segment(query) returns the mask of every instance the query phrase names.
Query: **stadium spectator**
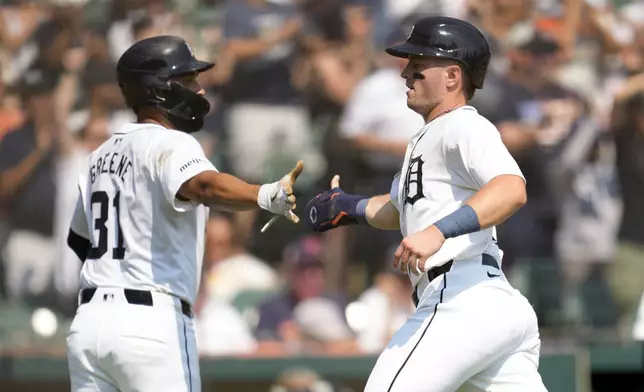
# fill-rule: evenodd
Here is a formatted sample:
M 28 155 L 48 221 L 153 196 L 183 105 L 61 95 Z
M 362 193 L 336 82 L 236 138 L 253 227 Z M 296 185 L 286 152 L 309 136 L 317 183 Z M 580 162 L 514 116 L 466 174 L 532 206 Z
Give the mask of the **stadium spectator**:
M 0 142 L 0 201 L 6 208 L 10 233 L 4 252 L 6 267 L 8 294 L 11 299 L 37 297 L 44 294 L 50 287 L 52 273 L 54 209 L 55 197 L 57 190 L 55 164 L 57 132 L 52 91 L 45 86 L 39 85 L 24 84 L 20 86 L 28 121 L 18 129 L 9 132 Z
M 76 309 L 81 263 L 77 256 L 67 245 L 67 239 L 71 217 L 77 202 L 78 192 L 78 177 L 83 168 L 87 155 L 97 148 L 111 136 L 108 117 L 91 117 L 85 126 L 75 135 L 65 131 L 59 138 L 60 153 L 57 159 L 56 168 L 56 202 L 54 214 L 54 240 L 56 248 L 56 252 L 52 261 L 53 275 L 53 281 L 57 302 L 61 311 L 70 317 L 74 315 Z
M 339 332 L 328 337 L 332 342 L 336 337 L 344 342 L 346 323 L 344 316 L 346 301 L 340 295 L 325 292 L 325 262 L 322 257 L 322 241 L 316 237 L 302 237 L 285 249 L 282 263 L 287 281 L 284 291 L 271 298 L 261 305 L 259 309 L 259 319 L 256 331 L 256 335 L 260 342 L 259 347 L 259 352 L 298 352 L 303 349 L 303 344 L 307 334 L 316 334 L 311 329 L 311 324 L 306 320 L 317 307 L 329 323 L 328 328 Z M 298 322 L 296 311 L 301 304 L 305 304 L 303 312 Z M 331 301 L 332 307 L 325 301 L 313 301 L 326 299 Z M 337 318 L 338 311 L 341 317 Z M 322 340 L 326 340 L 318 335 Z
M 24 113 L 19 100 L 14 94 L 10 94 L 7 90 L 7 87 L 2 76 L 2 72 L 0 69 L 0 142 L 6 133 L 21 126 L 25 119 Z
M 576 95 L 559 84 L 553 76 L 560 65 L 560 45 L 548 34 L 531 25 L 526 25 L 515 29 L 502 41 L 502 47 L 508 60 L 507 74 L 491 74 L 483 90 L 475 94 L 472 104 L 486 117 L 498 127 L 504 142 L 528 180 L 527 185 L 528 203 L 498 228 L 498 241 L 504 252 L 503 264 L 512 283 L 524 290 L 534 304 L 541 323 L 553 323 L 561 316 L 559 306 L 560 297 L 551 285 L 546 289 L 539 281 L 543 279 L 553 280 L 553 273 L 557 271 L 554 239 L 559 211 L 559 195 L 557 186 L 555 160 L 559 153 L 558 147 L 571 132 L 580 113 L 582 105 Z
M 408 277 L 393 267 L 391 263 L 396 247 L 392 247 L 387 253 L 380 270 L 373 280 L 374 283 L 361 294 L 356 303 L 358 307 L 359 325 L 356 329 L 359 349 L 367 353 L 379 353 L 385 346 L 395 331 L 403 325 L 409 315 L 413 313 L 414 307 L 412 299 L 412 289 Z
M 202 290 L 205 294 L 205 302 L 218 301 L 231 304 L 239 294 L 245 291 L 259 291 L 269 293 L 279 288 L 279 276 L 266 262 L 251 254 L 246 250 L 234 226 L 234 222 L 230 214 L 216 213 L 210 217 L 207 228 L 206 247 L 204 259 L 204 273 Z
M 200 355 L 209 356 L 239 355 L 243 354 L 247 355 L 255 352 L 257 344 L 251 329 L 237 309 L 230 304 L 216 299 L 202 305 L 196 315 L 196 329 L 197 345 Z
M 424 126 L 423 117 L 408 108 L 406 98 L 407 87 L 400 75 L 408 61 L 382 53 L 374 58 L 379 67 L 358 83 L 345 106 L 338 126 L 339 136 L 352 148 L 351 155 L 359 157 L 364 164 L 365 169 L 358 181 L 359 185 L 370 188 L 366 193 L 382 194 L 389 191 L 393 177 L 400 169 L 409 140 Z M 354 257 L 367 265 L 369 278 L 376 274 L 381 266 L 377 262 L 391 245 L 402 240 L 398 231 L 375 231 L 367 227 L 353 228 L 355 249 L 359 249 L 360 254 Z M 386 45 L 391 46 L 405 41 L 408 32 L 396 27 L 387 39 Z
M 83 71 L 78 75 L 79 85 L 87 98 L 85 102 L 88 107 L 82 107 L 86 112 L 86 116 L 91 119 L 108 118 L 108 129 L 111 134 L 123 124 L 135 120 L 134 113 L 126 108 L 119 88 L 117 83 L 115 70 L 116 62 L 110 58 L 109 47 L 104 30 L 97 29 L 91 32 L 88 37 L 87 50 L 87 63 Z
M 644 261 L 642 257 L 644 250 L 644 231 L 641 223 L 644 218 L 644 209 L 642 205 L 644 194 L 644 163 L 641 158 L 644 148 L 644 84 L 641 90 L 627 98 L 617 101 L 614 108 L 612 131 L 616 142 L 617 162 L 617 167 L 624 205 L 619 235 L 619 241 L 615 260 L 610 271 L 610 282 L 612 290 L 618 303 L 620 312 L 619 317 L 620 337 L 625 340 L 630 340 L 632 336 L 632 328 L 639 303 L 644 291 L 644 285 L 640 278 L 644 273 Z
M 308 109 L 317 132 L 326 163 L 326 169 L 316 189 L 325 188 L 333 175 L 340 174 L 346 183 L 360 185 L 359 179 L 368 176 L 359 156 L 355 154 L 352 147 L 344 141 L 339 132 L 339 121 L 345 106 L 358 83 L 376 68 L 374 57 L 375 48 L 371 39 L 373 35 L 373 10 L 367 2 L 356 0 L 346 1 L 310 2 L 306 10 L 309 20 L 314 22 L 317 35 L 321 41 L 316 45 L 306 46 L 307 50 L 300 59 L 294 75 L 296 84 L 306 97 Z M 326 247 L 329 251 L 328 256 L 327 272 L 331 289 L 341 289 L 345 269 L 351 258 L 349 253 L 354 247 L 349 246 L 352 241 L 349 233 L 344 228 L 326 234 Z
M 585 326 L 599 330 L 603 330 L 616 326 L 616 307 L 608 285 L 608 272 L 615 257 L 618 231 L 622 214 L 622 206 L 615 162 L 615 150 L 612 140 L 604 135 L 605 131 L 599 129 L 593 119 L 588 117 L 574 131 L 562 148 L 561 154 L 557 160 L 561 178 L 562 200 L 557 230 L 555 234 L 555 247 L 558 258 L 561 264 L 563 284 L 562 291 L 564 322 L 574 324 L 578 330 Z
M 291 72 L 296 53 L 298 39 L 303 35 L 303 22 L 297 7 L 273 3 L 266 0 L 243 0 L 229 2 L 223 21 L 224 48 L 221 56 L 234 62 L 230 79 L 223 87 L 221 99 L 226 102 L 227 110 L 225 121 L 229 151 L 228 157 L 232 172 L 244 179 L 261 183 L 273 178 L 286 167 L 290 169 L 297 159 L 306 159 L 305 154 L 312 149 L 312 137 L 310 123 L 301 95 L 295 88 L 292 81 Z M 256 212 L 238 214 L 238 221 L 246 241 L 255 222 Z
M 44 6 L 37 1 L 10 0 L 4 2 L 0 8 L 0 65 L 3 76 L 3 81 L 10 83 L 16 82 L 20 77 L 33 58 L 34 54 L 33 48 L 28 47 L 27 43 L 41 24 L 48 19 L 49 16 Z

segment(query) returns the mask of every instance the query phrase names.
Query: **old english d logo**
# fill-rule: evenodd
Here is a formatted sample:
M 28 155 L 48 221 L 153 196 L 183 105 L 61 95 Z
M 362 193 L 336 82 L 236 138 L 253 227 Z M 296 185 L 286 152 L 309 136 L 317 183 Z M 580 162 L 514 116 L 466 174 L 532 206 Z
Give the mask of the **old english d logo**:
M 404 187 L 404 202 L 412 205 L 417 201 L 424 197 L 422 179 L 423 178 L 422 167 L 424 163 L 421 156 L 419 156 L 411 159 L 407 170 Z

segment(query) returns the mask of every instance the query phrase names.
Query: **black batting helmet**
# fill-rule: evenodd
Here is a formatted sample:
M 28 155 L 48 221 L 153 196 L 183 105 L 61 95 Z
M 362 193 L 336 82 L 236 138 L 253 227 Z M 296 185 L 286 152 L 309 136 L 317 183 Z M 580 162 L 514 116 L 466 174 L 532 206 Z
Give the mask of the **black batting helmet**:
M 469 75 L 473 86 L 479 89 L 483 87 L 484 82 L 491 55 L 489 43 L 485 37 L 478 29 L 468 22 L 453 18 L 441 16 L 423 18 L 415 24 L 405 43 L 385 49 L 387 53 L 394 56 L 407 58 L 412 57 L 435 57 L 451 59 L 461 64 Z
M 171 78 L 196 72 L 200 73 L 212 68 L 214 64 L 196 59 L 189 45 L 180 37 L 166 35 L 153 37 L 136 42 L 121 56 L 117 64 L 117 79 L 127 105 L 135 110 L 144 106 L 153 106 L 162 110 L 170 122 L 178 129 L 189 133 L 198 131 L 203 125 L 203 119 L 210 109 L 210 105 L 206 99 L 175 81 Z

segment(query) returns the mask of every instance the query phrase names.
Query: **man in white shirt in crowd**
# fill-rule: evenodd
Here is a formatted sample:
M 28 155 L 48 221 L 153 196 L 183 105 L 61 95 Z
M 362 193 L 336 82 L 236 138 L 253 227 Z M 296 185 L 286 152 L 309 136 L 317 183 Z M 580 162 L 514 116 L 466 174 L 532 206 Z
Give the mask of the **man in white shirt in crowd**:
M 423 117 L 408 107 L 405 94 L 407 88 L 400 74 L 406 66 L 406 59 L 390 56 L 383 52 L 377 59 L 380 68 L 362 80 L 354 90 L 345 108 L 339 123 L 339 134 L 359 153 L 367 169 L 360 179 L 360 184 L 353 185 L 368 187 L 370 191 L 378 193 L 386 192 L 390 188 L 392 176 L 400 169 L 409 140 L 413 137 L 424 124 Z M 355 246 L 362 250 L 361 255 L 367 263 L 370 275 L 374 276 L 380 272 L 380 266 L 378 262 L 389 248 L 400 241 L 400 233 L 393 231 L 380 231 L 374 232 L 365 227 L 358 227 L 355 236 Z M 386 45 L 395 45 L 405 41 L 406 32 L 397 26 L 387 37 Z
M 245 291 L 264 292 L 269 292 L 279 289 L 280 281 L 277 272 L 263 260 L 252 254 L 245 249 L 241 235 L 235 227 L 232 214 L 220 213 L 213 213 L 209 220 L 206 238 L 204 266 L 204 290 L 205 301 L 218 301 L 232 304 L 237 296 Z

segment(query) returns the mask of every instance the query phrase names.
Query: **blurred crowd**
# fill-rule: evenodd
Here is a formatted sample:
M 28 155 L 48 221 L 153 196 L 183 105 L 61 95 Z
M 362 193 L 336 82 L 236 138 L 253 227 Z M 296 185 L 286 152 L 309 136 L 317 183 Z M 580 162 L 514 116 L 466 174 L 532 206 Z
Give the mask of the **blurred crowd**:
M 492 45 L 493 59 L 484 88 L 476 92 L 471 105 L 495 124 L 527 178 L 528 204 L 498 229 L 504 269 L 511 282 L 529 297 L 538 313 L 544 337 L 601 336 L 623 340 L 644 339 L 644 310 L 639 310 L 644 290 L 644 143 L 644 1 L 571 0 L 3 0 L 0 7 L 0 287 L 3 307 L 49 308 L 62 319 L 72 317 L 77 304 L 79 260 L 66 246 L 66 237 L 77 194 L 76 179 L 84 157 L 133 116 L 123 104 L 115 77 L 115 64 L 121 54 L 136 40 L 167 33 L 185 37 L 197 57 L 216 62 L 216 67 L 201 76 L 212 108 L 202 131 L 194 134 L 217 168 L 258 184 L 277 180 L 300 158 L 306 163 L 296 189 L 301 210 L 308 199 L 328 187 L 332 176 L 339 173 L 344 191 L 364 194 L 387 193 L 393 176 L 399 170 L 409 138 L 419 130 L 424 120 L 406 107 L 405 84 L 399 75 L 406 61 L 387 56 L 383 48 L 405 40 L 414 21 L 428 15 L 446 15 L 470 20 L 484 32 Z M 209 220 L 201 292 L 196 305 L 199 345 L 203 355 L 273 355 L 378 353 L 413 309 L 409 281 L 389 265 L 401 234 L 351 226 L 317 236 L 283 220 L 261 235 L 258 230 L 270 217 L 259 211 L 231 214 L 213 213 Z

